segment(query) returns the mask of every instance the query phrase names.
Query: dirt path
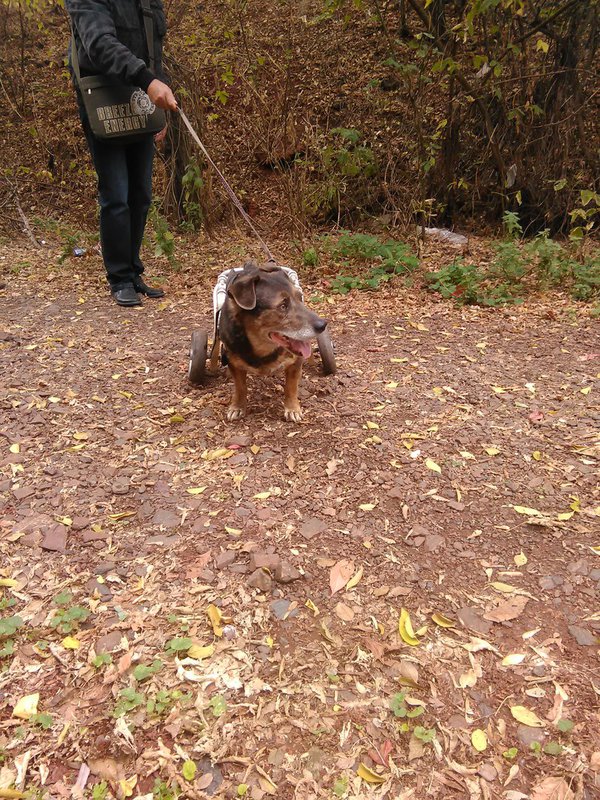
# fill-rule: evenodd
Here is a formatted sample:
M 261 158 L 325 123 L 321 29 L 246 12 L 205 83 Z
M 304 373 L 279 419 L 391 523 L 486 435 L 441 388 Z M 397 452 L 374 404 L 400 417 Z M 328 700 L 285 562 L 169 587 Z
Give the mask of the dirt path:
M 168 298 L 135 311 L 113 307 L 89 262 L 69 262 L 60 269 L 28 252 L 1 292 L 0 593 L 0 787 L 45 785 L 49 797 L 70 796 L 75 783 L 105 781 L 110 795 L 171 797 L 171 786 L 191 797 L 359 798 L 592 798 L 600 796 L 600 637 L 599 325 L 582 311 L 536 306 L 501 311 L 459 310 L 396 286 L 379 293 L 316 301 L 316 309 L 330 317 L 339 375 L 323 379 L 316 364 L 306 369 L 302 392 L 305 420 L 296 426 L 283 422 L 280 381 L 254 381 L 248 418 L 234 425 L 224 420 L 230 387 L 225 373 L 198 391 L 186 385 L 187 347 L 194 327 L 210 328 L 207 289 L 224 262 L 214 258 L 201 281 L 185 273 L 170 281 Z M 17 700 L 39 692 L 38 715 L 26 721 L 12 715 Z M 409 612 L 417 643 L 411 646 L 398 634 L 401 607 Z M 0 265 L 16 259 L 5 247 Z

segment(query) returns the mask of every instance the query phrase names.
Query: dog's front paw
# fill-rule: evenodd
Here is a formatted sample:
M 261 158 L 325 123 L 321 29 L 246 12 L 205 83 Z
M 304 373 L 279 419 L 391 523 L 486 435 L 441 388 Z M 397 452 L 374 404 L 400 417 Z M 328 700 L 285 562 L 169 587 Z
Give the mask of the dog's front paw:
M 300 405 L 288 408 L 286 407 L 284 411 L 285 420 L 289 422 L 300 422 L 303 417 Z
M 241 418 L 245 415 L 245 409 L 240 407 L 230 406 L 227 412 L 227 421 L 235 421 Z

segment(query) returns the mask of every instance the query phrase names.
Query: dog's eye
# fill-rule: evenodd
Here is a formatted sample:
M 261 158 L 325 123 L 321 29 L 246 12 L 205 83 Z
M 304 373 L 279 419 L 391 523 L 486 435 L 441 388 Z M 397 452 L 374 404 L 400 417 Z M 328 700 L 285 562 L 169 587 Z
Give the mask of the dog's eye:
M 289 309 L 290 302 L 288 297 L 281 302 L 279 306 L 280 310 L 285 312 Z

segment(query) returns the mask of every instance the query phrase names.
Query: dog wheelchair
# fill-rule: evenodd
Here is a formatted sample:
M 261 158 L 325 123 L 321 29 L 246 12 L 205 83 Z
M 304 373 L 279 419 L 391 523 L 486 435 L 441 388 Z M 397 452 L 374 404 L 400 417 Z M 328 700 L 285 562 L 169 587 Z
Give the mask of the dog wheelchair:
M 202 386 L 207 376 L 207 360 L 214 365 L 219 361 L 223 364 L 222 353 L 214 353 L 215 346 L 220 339 L 218 335 L 220 313 L 227 296 L 227 286 L 233 273 L 242 271 L 245 267 L 237 267 L 226 270 L 219 275 L 213 291 L 213 325 L 212 342 L 209 348 L 209 338 L 206 330 L 195 330 L 192 334 L 189 354 L 188 379 L 193 386 Z M 324 375 L 334 375 L 337 370 L 333 343 L 327 329 L 316 337 Z M 293 285 L 303 294 L 299 281 L 297 273 L 289 267 L 280 266 L 279 268 L 286 273 Z

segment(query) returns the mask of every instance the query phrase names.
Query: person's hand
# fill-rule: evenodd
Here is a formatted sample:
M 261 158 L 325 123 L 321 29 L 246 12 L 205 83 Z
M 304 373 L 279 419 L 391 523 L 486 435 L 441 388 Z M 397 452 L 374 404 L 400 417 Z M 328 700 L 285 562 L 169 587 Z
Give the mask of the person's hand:
M 161 109 L 175 111 L 177 110 L 177 101 L 173 93 L 168 85 L 158 79 L 154 79 L 149 85 L 147 90 L 147 94 L 152 102 Z
M 158 144 L 162 143 L 166 137 L 167 131 L 167 127 L 165 124 L 165 126 L 159 133 L 155 134 L 154 139 L 155 143 Z

